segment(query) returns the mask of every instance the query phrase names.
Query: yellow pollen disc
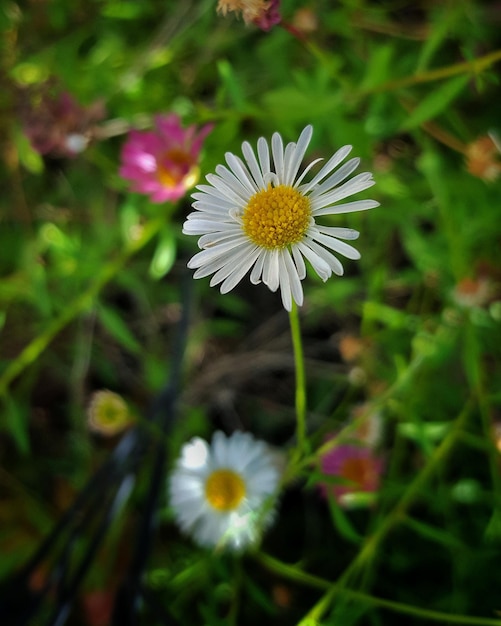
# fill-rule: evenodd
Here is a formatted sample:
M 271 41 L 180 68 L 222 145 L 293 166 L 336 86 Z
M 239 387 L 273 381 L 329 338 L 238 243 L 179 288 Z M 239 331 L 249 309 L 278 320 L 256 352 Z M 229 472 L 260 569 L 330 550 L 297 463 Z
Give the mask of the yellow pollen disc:
M 246 492 L 245 484 L 242 478 L 236 473 L 228 469 L 220 469 L 214 471 L 208 478 L 205 485 L 205 495 L 210 505 L 215 509 L 219 511 L 230 511 L 236 509 L 244 497 Z
M 370 461 L 371 460 L 360 458 L 347 459 L 343 465 L 341 474 L 345 478 L 356 485 L 363 487 L 372 482 L 375 471 Z
M 283 248 L 302 239 L 310 223 L 311 207 L 309 199 L 293 187 L 286 185 L 280 185 L 274 188 L 270 185 L 268 189 L 259 191 L 251 197 L 246 207 L 242 218 L 244 231 L 255 244 L 268 249 Z
M 199 175 L 199 170 L 196 164 L 194 164 L 192 156 L 179 148 L 175 148 L 165 153 L 164 158 L 159 161 L 156 174 L 160 183 L 166 187 L 173 187 L 182 182 L 187 188 L 193 186 L 197 182 Z

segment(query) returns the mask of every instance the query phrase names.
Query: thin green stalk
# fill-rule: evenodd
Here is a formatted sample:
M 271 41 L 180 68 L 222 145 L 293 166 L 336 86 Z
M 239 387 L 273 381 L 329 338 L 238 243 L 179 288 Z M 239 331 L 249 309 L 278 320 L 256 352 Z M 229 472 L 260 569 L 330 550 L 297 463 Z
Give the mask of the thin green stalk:
M 390 91 L 394 91 L 401 88 L 423 83 L 431 82 L 463 74 L 479 75 L 480 73 L 501 60 L 501 50 L 497 50 L 483 56 L 467 61 L 435 69 L 422 72 L 399 79 L 391 80 L 376 86 L 370 89 L 364 90 L 361 95 L 368 95 L 372 93 L 376 93 Z
M 353 601 L 383 608 L 396 613 L 410 615 L 426 620 L 451 624 L 478 626 L 501 626 L 501 620 L 489 618 L 460 615 L 425 609 L 420 607 L 389 600 L 358 591 L 338 586 L 323 578 L 306 573 L 294 565 L 284 563 L 266 554 L 260 553 L 256 555 L 258 561 L 269 570 L 286 578 L 317 589 L 330 589 L 335 587 L 338 593 Z
M 295 397 L 297 454 L 300 458 L 306 451 L 306 390 L 304 360 L 301 332 L 297 305 L 293 302 L 289 316 L 294 355 L 295 371 Z
M 30 365 L 35 362 L 59 332 L 83 311 L 89 308 L 96 297 L 107 283 L 114 278 L 132 256 L 144 247 L 159 231 L 165 223 L 165 216 L 147 223 L 143 228 L 139 237 L 131 243 L 127 245 L 117 257 L 103 266 L 98 274 L 84 292 L 80 294 L 71 302 L 63 310 L 45 329 L 42 333 L 33 339 L 7 367 L 0 377 L 0 397 L 4 396 L 8 390 L 10 384 Z
M 405 518 L 407 512 L 422 491 L 424 487 L 453 448 L 463 428 L 471 409 L 472 402 L 470 400 L 456 419 L 454 426 L 434 452 L 429 461 L 409 486 L 405 493 L 397 504 L 387 516 L 373 534 L 369 536 L 355 558 L 344 572 L 300 622 L 300 626 L 308 626 L 321 618 L 328 609 L 334 598 L 347 584 L 351 577 L 377 554 L 380 546 L 395 525 Z M 497 624 L 501 624 L 498 620 Z

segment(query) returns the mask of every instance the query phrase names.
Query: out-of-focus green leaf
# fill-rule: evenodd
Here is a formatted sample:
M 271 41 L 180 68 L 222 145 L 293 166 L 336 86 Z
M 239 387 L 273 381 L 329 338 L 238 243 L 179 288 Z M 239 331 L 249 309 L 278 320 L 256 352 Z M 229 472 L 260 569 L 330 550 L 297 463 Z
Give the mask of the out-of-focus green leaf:
M 375 48 L 369 58 L 365 71 L 365 76 L 360 86 L 361 90 L 368 90 L 389 79 L 392 74 L 392 69 L 391 64 L 393 60 L 395 52 L 395 48 L 393 44 L 386 44 Z
M 171 269 L 176 257 L 176 238 L 172 227 L 169 225 L 161 232 L 149 269 L 149 274 L 154 280 L 158 280 L 167 274 Z
M 328 499 L 330 512 L 334 523 L 338 531 L 344 538 L 353 543 L 359 544 L 362 538 L 353 525 L 348 516 L 333 496 L 330 494 Z
M 338 96 L 332 93 L 318 97 L 310 92 L 298 90 L 297 88 L 285 86 L 285 87 L 266 93 L 263 99 L 264 107 L 269 110 L 270 115 L 285 122 L 302 122 L 326 115 L 338 106 Z
M 423 448 L 430 449 L 430 443 L 436 443 L 442 440 L 450 428 L 450 423 L 448 422 L 436 423 L 438 422 L 429 423 L 413 421 L 398 424 L 398 430 L 401 435 L 420 444 Z
M 102 10 L 102 14 L 107 17 L 117 19 L 130 20 L 135 19 L 140 16 L 143 10 L 142 7 L 142 3 L 133 2 L 129 0 L 128 2 L 126 1 L 109 3 L 104 6 Z
M 110 334 L 125 348 L 131 352 L 137 354 L 141 353 L 141 346 L 137 340 L 133 335 L 123 320 L 115 310 L 100 303 L 97 310 L 99 320 Z
M 415 317 L 403 311 L 375 301 L 368 301 L 364 303 L 363 309 L 364 315 L 367 319 L 378 321 L 388 327 L 393 328 L 406 328 L 410 329 L 415 328 L 417 321 Z
M 18 450 L 22 455 L 27 456 L 30 452 L 31 448 L 28 433 L 27 408 L 20 405 L 18 401 L 9 394 L 5 394 L 4 399 L 4 411 L 6 427 L 15 442 Z
M 17 132 L 15 135 L 15 139 L 20 162 L 31 174 L 39 174 L 43 171 L 44 167 L 43 161 L 41 155 L 33 149 L 27 137 L 21 132 Z
M 405 524 L 419 534 L 428 539 L 435 542 L 440 545 L 446 545 L 455 550 L 465 549 L 465 545 L 449 533 L 445 532 L 441 529 L 411 517 L 407 517 L 405 520 Z
M 401 130 L 410 130 L 435 117 L 445 110 L 459 94 L 470 80 L 470 76 L 460 76 L 451 79 L 447 82 L 443 84 L 423 99 L 413 110 L 406 119 L 402 125 Z
M 233 106 L 238 110 L 244 107 L 245 99 L 240 82 L 230 62 L 225 59 L 223 59 L 218 62 L 217 66 L 220 78 L 229 99 Z

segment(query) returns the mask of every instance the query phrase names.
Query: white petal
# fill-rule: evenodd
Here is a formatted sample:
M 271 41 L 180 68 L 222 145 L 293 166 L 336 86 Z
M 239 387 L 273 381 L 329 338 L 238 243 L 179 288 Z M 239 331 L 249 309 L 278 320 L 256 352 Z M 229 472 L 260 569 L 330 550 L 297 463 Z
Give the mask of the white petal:
M 314 217 L 321 215 L 329 214 L 331 215 L 348 213 L 371 209 L 379 206 L 379 202 L 372 200 L 362 200 L 333 205 L 331 202 L 327 205 L 323 202 L 319 202 L 318 199 L 312 202 L 312 213 Z M 316 207 L 318 202 L 318 208 Z
M 329 160 L 308 184 L 305 186 L 304 193 L 306 193 L 311 190 L 332 171 L 336 168 L 339 163 L 343 161 L 352 149 L 352 145 L 346 145 L 338 150 Z
M 279 133 L 274 133 L 272 137 L 272 149 L 273 159 L 275 167 L 275 171 L 281 184 L 284 180 L 284 150 L 282 138 Z
M 245 158 L 250 171 L 259 189 L 264 189 L 265 187 L 263 178 L 263 174 L 257 160 L 253 150 L 251 146 L 247 141 L 242 144 L 242 152 Z
M 262 250 L 260 255 L 257 259 L 250 276 L 250 280 L 252 284 L 259 284 L 261 281 L 262 272 L 265 259 L 266 255 Z
M 233 253 L 234 249 L 242 245 L 242 242 L 236 238 L 232 238 L 217 245 L 200 251 L 192 257 L 187 266 L 192 269 L 206 264 L 219 258 L 226 258 L 231 250 L 232 256 L 236 253 Z
M 323 160 L 322 158 L 317 158 L 308 165 L 304 170 L 296 181 L 295 180 L 294 186 L 295 188 L 299 188 L 297 189 L 302 192 L 304 191 L 304 195 L 306 195 L 307 191 L 306 189 L 309 185 L 300 186 L 300 184 L 306 175 L 315 165 Z
M 261 166 L 261 170 L 263 174 L 263 177 L 270 172 L 270 156 L 268 144 L 266 140 L 263 137 L 259 138 L 257 145 L 259 161 Z
M 223 165 L 218 165 L 216 168 L 216 175 L 220 177 L 228 186 L 232 190 L 244 199 L 248 199 L 254 192 L 254 188 L 245 177 L 238 177 L 230 170 Z
M 190 235 L 199 235 L 211 232 L 219 232 L 224 225 L 220 222 L 215 220 L 201 219 L 191 219 L 184 222 L 182 233 Z
M 285 309 L 290 312 L 292 308 L 292 298 L 290 281 L 288 272 L 285 263 L 284 256 L 285 256 L 282 250 L 278 257 L 278 268 L 280 287 L 281 297 L 283 305 Z M 288 251 L 285 251 L 285 254 L 288 255 Z
M 296 245 L 291 246 L 293 258 L 297 269 L 298 276 L 300 280 L 304 279 L 306 276 L 306 268 L 303 257 Z
M 261 251 L 256 247 L 256 249 L 248 252 L 246 256 L 240 260 L 237 266 L 234 265 L 228 276 L 221 285 L 220 290 L 222 294 L 226 293 L 233 289 L 249 271 L 252 266 L 255 262 Z
M 239 257 L 247 247 L 249 245 L 246 241 L 241 247 L 241 250 L 237 251 L 233 248 L 225 251 L 218 250 L 219 246 L 203 250 L 192 257 L 188 263 L 188 267 L 191 269 L 197 269 L 194 275 L 195 278 L 202 278 L 216 272 L 228 263 L 234 263 L 235 259 Z
M 319 195 L 327 190 L 332 189 L 337 186 L 357 169 L 360 163 L 360 158 L 352 158 L 315 188 L 315 195 Z
M 228 164 L 237 178 L 241 181 L 250 192 L 252 195 L 258 190 L 256 184 L 247 168 L 241 160 L 241 159 L 231 153 L 227 152 L 225 156 Z
M 309 246 L 302 242 L 299 242 L 296 246 L 305 258 L 310 262 L 312 266 L 315 271 L 324 282 L 332 275 L 332 271 L 328 263 L 327 263 L 312 250 Z
M 354 260 L 358 260 L 361 256 L 359 251 L 352 246 L 342 241 L 319 232 L 311 235 L 314 240 L 331 249 L 341 254 L 347 258 Z
M 262 279 L 269 289 L 274 292 L 278 289 L 279 283 L 279 267 L 278 260 L 279 250 L 267 250 L 265 255 Z
M 364 173 L 358 175 L 337 188 L 331 191 L 318 196 L 313 192 L 310 196 L 316 207 L 321 202 L 323 206 L 336 202 L 349 196 L 364 190 L 374 185 L 375 181 Z
M 322 226 L 316 223 L 315 227 L 318 231 L 337 238 L 348 240 L 354 240 L 358 239 L 360 232 L 353 229 L 341 227 L 336 227 Z
M 211 185 L 200 185 L 196 188 L 199 189 L 200 193 L 197 192 L 192 194 L 192 198 L 197 199 L 205 199 L 207 200 L 212 199 L 219 200 L 228 201 L 227 196 Z M 209 198 L 206 197 L 209 196 Z
M 224 241 L 232 239 L 241 235 L 241 229 L 239 225 L 229 226 L 226 231 L 221 231 L 213 233 L 207 233 L 201 236 L 198 242 L 199 247 L 204 249 L 215 246 Z
M 291 292 L 294 300 L 298 306 L 302 306 L 303 302 L 303 291 L 298 271 L 295 265 L 293 260 L 288 251 L 286 251 L 283 256 L 284 261 L 289 278 Z M 304 268 L 304 261 L 302 264 Z
M 241 206 L 245 206 L 248 200 L 249 196 L 242 185 L 235 189 L 232 185 L 228 184 L 228 181 L 215 174 L 209 174 L 207 177 L 213 186 L 225 196 L 226 200 L 230 200 Z M 232 176 L 228 170 L 228 179 Z M 217 166 L 222 168 L 224 166 Z
M 336 274 L 340 276 L 344 275 L 344 269 L 340 261 L 331 253 L 313 240 L 308 238 L 304 241 L 305 245 L 311 249 L 316 255 L 326 262 L 332 271 Z

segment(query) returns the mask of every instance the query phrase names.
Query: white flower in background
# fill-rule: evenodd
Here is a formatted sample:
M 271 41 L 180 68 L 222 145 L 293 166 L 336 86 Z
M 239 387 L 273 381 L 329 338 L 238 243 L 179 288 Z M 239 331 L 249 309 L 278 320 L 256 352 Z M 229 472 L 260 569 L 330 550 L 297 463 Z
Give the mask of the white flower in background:
M 236 432 L 229 437 L 219 431 L 213 435 L 211 445 L 198 437 L 183 446 L 180 457 L 169 479 L 169 497 L 177 522 L 184 532 L 191 535 L 197 543 L 205 547 L 224 546 L 235 550 L 239 550 L 258 541 L 263 529 L 274 519 L 271 507 L 272 497 L 277 491 L 280 476 L 280 472 L 271 450 L 264 442 L 258 441 L 248 433 Z
M 196 271 L 193 277 L 200 278 L 213 274 L 210 285 L 220 285 L 221 294 L 233 289 L 250 270 L 250 281 L 255 284 L 262 281 L 274 292 L 280 287 L 284 307 L 290 312 L 293 299 L 299 306 L 304 302 L 301 282 L 306 276 L 305 258 L 322 280 L 326 281 L 332 274 L 343 275 L 343 266 L 333 253 L 340 254 L 350 259 L 360 259 L 359 251 L 341 240 L 354 240 L 359 236 L 358 231 L 343 227 L 323 226 L 316 222 L 319 217 L 369 209 L 380 205 L 375 200 L 361 200 L 336 204 L 347 197 L 371 187 L 374 183 L 371 172 L 361 173 L 347 180 L 358 166 L 361 159 L 353 158 L 333 172 L 352 150 L 351 146 L 342 146 L 309 182 L 303 182 L 306 174 L 320 159 L 315 160 L 298 176 L 299 169 L 312 136 L 312 126 L 307 126 L 302 132 L 297 143 L 290 142 L 285 148 L 280 134 L 274 133 L 271 142 L 271 156 L 267 140 L 260 138 L 257 144 L 257 158 L 249 142 L 242 143 L 242 152 L 246 162 L 231 153 L 226 153 L 227 166 L 217 165 L 216 174 L 207 175 L 208 185 L 198 185 L 199 193 L 193 194 L 195 211 L 188 215 L 183 227 L 183 233 L 191 235 L 201 235 L 198 243 L 201 250 L 189 261 L 188 266 Z

